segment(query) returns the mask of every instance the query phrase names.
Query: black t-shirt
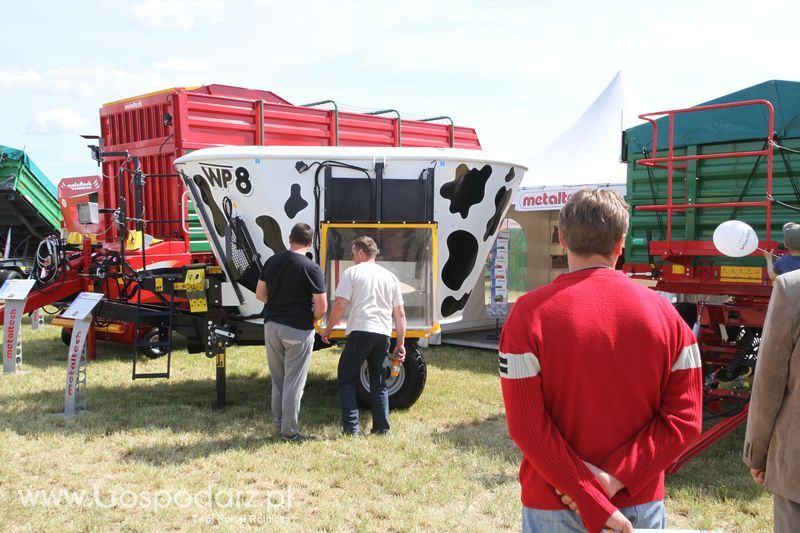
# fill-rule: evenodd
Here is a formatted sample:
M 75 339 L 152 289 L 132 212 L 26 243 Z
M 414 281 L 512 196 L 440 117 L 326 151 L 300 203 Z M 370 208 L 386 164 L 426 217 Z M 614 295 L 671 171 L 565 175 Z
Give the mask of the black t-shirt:
M 265 321 L 270 321 L 286 325 L 297 329 L 306 330 L 313 329 L 312 294 L 320 294 L 326 292 L 323 274 L 319 266 L 306 256 L 290 251 L 285 251 L 274 255 L 267 260 L 258 279 L 266 281 L 268 294 L 264 312 Z

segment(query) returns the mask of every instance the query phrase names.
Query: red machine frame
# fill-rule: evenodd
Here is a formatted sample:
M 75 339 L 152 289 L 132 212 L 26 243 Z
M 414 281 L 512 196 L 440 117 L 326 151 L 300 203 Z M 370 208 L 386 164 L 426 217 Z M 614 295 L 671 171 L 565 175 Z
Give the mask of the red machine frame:
M 653 137 L 652 156 L 638 160 L 637 164 L 647 167 L 665 169 L 667 173 L 667 203 L 659 205 L 638 205 L 635 210 L 667 212 L 666 240 L 649 242 L 649 251 L 671 265 L 624 264 L 623 269 L 634 277 L 650 279 L 657 278 L 656 290 L 679 294 L 712 295 L 727 295 L 732 299 L 724 304 L 699 303 L 698 320 L 701 326 L 698 342 L 706 371 L 717 372 L 727 364 L 737 349 L 722 337 L 720 326 L 742 326 L 762 328 L 771 292 L 771 283 L 740 283 L 722 282 L 721 266 L 694 264 L 697 256 L 723 256 L 710 241 L 686 240 L 672 240 L 672 214 L 694 209 L 744 207 L 763 207 L 766 211 L 766 238 L 763 244 L 767 249 L 777 249 L 778 243 L 771 240 L 773 151 L 774 109 L 769 101 L 761 99 L 701 106 L 643 114 L 638 117 L 651 124 Z M 765 149 L 757 150 L 676 156 L 674 142 L 676 117 L 682 114 L 739 107 L 762 106 L 767 110 L 768 120 Z M 705 203 L 675 202 L 673 191 L 675 170 L 687 170 L 689 161 L 743 157 L 766 157 L 766 195 L 763 201 Z M 676 472 L 688 461 L 737 428 L 747 419 L 749 391 L 718 389 L 707 374 L 704 390 L 704 402 L 707 409 L 719 413 L 724 419 L 702 433 L 670 467 L 668 473 Z M 658 125 L 656 118 L 668 117 L 668 143 L 666 156 L 658 156 Z M 726 401 L 741 405 L 730 413 L 725 413 Z

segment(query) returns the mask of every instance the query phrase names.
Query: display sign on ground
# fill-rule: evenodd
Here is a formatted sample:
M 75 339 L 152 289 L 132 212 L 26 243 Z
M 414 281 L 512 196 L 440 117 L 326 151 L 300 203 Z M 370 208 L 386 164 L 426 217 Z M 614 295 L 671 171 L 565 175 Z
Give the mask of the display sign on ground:
M 75 319 L 72 331 L 67 361 L 65 393 L 65 405 L 64 416 L 69 417 L 75 416 L 79 411 L 87 409 L 87 383 L 86 379 L 87 361 L 86 339 L 89 334 L 92 320 L 91 312 L 104 295 L 100 293 L 82 292 L 75 299 L 61 317 Z
M 0 299 L 5 300 L 5 309 L 3 325 L 4 329 L 3 346 L 3 374 L 15 374 L 22 363 L 22 349 L 20 339 L 21 324 L 27 297 L 36 280 L 25 280 L 15 279 L 6 281 L 0 289 Z

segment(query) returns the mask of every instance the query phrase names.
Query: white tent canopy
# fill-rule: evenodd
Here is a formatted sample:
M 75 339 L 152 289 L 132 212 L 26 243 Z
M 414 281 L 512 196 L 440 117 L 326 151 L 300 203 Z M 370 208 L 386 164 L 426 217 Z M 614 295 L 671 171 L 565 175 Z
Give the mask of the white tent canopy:
M 570 196 L 583 185 L 610 186 L 623 194 L 625 190 L 625 165 L 619 162 L 622 129 L 639 123 L 638 114 L 646 110 L 638 104 L 637 95 L 624 83 L 619 71 L 604 90 L 574 124 L 540 152 L 531 158 L 528 171 L 523 179 L 513 207 L 507 215 L 524 231 L 527 250 L 526 287 L 529 290 L 549 282 L 567 269 L 564 252 L 557 239 L 558 211 Z M 460 323 L 445 325 L 442 331 L 449 333 L 491 326 L 495 323 L 487 314 L 484 281 L 482 276 L 474 288 L 463 312 L 464 320 Z
M 623 81 L 622 73 L 618 72 L 604 90 L 574 124 L 540 152 L 531 158 L 528 172 L 522 181 L 521 188 L 591 184 L 620 184 L 625 182 L 625 166 L 619 162 L 622 129 L 639 123 L 638 114 L 644 111 L 639 103 L 638 94 Z

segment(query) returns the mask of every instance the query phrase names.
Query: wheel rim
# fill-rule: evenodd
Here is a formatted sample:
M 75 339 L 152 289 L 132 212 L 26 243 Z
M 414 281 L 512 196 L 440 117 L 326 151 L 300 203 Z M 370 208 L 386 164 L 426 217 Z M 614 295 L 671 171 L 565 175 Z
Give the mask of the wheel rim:
M 391 363 L 388 357 L 383 361 L 382 370 L 386 377 L 386 389 L 389 396 L 391 396 L 401 389 L 405 380 L 405 369 L 404 365 L 400 365 L 400 370 L 398 376 L 394 377 L 391 376 Z M 370 390 L 370 383 L 368 366 L 365 360 L 361 367 L 360 376 L 360 381 L 364 389 L 369 392 Z
M 158 347 L 149 347 L 145 350 L 149 351 L 152 356 L 160 357 L 165 353 L 162 348 Z M 159 334 L 157 330 L 145 336 L 145 342 L 157 342 L 159 339 Z

